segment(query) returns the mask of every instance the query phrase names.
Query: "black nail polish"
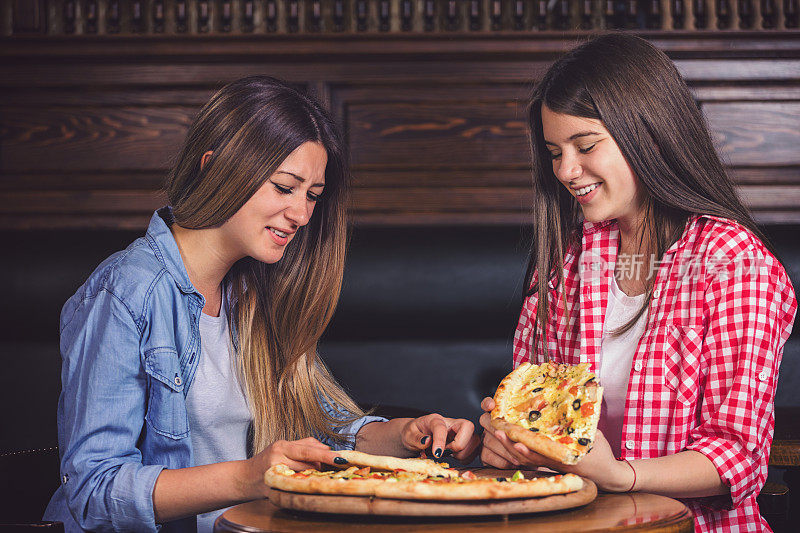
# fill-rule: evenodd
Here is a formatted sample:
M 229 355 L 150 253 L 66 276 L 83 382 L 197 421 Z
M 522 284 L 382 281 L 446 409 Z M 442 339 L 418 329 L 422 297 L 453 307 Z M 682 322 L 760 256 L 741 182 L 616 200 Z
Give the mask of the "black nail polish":
M 348 460 L 342 457 L 335 457 L 334 459 L 334 463 L 338 465 L 343 465 L 348 463 Z
M 443 453 L 441 448 L 437 448 L 434 453 L 434 455 L 437 459 L 440 458 L 441 458 L 442 454 Z
M 423 436 L 420 443 L 424 445 L 427 441 L 429 437 L 427 436 Z
M 445 449 L 442 455 L 444 457 L 448 457 L 453 455 L 453 450 L 449 449 Z

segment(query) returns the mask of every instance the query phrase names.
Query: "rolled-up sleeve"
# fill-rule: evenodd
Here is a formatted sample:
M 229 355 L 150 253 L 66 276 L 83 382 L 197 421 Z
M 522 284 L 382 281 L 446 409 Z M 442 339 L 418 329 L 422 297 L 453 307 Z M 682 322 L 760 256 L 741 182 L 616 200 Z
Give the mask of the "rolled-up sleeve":
M 699 413 L 700 423 L 691 433 L 688 449 L 703 453 L 715 466 L 723 482 L 730 486 L 730 501 L 723 506 L 737 507 L 747 498 L 760 490 L 766 479 L 768 459 L 774 424 L 774 399 L 778 372 L 784 345 L 791 331 L 797 306 L 793 289 L 783 268 L 772 257 L 766 257 L 752 246 L 742 251 L 719 256 L 705 294 L 704 317 L 707 332 L 704 341 L 702 359 L 705 363 L 707 375 Z
M 331 438 L 321 437 L 320 440 L 335 450 L 353 450 L 355 447 L 355 437 L 362 427 L 373 422 L 386 422 L 387 418 L 376 416 L 363 416 L 343 425 L 333 427 L 334 431 L 339 435 L 344 437 L 344 441 L 337 441 Z M 321 397 L 320 402 L 323 407 L 332 418 L 344 421 L 345 417 L 350 418 L 345 411 L 334 409 L 330 403 L 326 399 Z
M 152 495 L 155 482 L 163 467 L 154 465 L 143 466 L 141 453 L 136 447 L 145 419 L 147 383 L 140 357 L 140 333 L 133 315 L 123 302 L 107 290 L 100 290 L 97 294 L 83 298 L 63 321 L 61 334 L 62 372 L 62 392 L 59 402 L 59 439 L 62 450 L 61 475 L 69 510 L 79 526 L 86 530 L 109 531 L 133 530 L 138 531 L 156 531 Z

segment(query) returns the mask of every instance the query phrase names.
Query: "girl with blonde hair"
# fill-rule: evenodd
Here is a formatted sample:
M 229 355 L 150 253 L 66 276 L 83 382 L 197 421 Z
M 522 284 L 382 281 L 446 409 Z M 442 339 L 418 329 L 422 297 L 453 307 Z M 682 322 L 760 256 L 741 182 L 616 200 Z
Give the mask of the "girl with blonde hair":
M 154 213 L 145 236 L 103 262 L 65 305 L 61 313 L 62 392 L 57 410 L 62 482 L 46 510 L 45 519 L 64 521 L 67 530 L 194 531 L 210 531 L 220 508 L 265 496 L 264 470 L 279 462 L 298 469 L 346 463 L 335 450 L 349 449 L 400 456 L 414 456 L 426 449 L 437 458 L 447 446 L 457 459 L 470 461 L 479 445 L 471 423 L 434 414 L 414 419 L 385 419 L 365 415 L 335 382 L 317 354 L 317 343 L 330 320 L 339 297 L 345 256 L 348 171 L 343 139 L 328 113 L 311 99 L 281 81 L 260 75 L 231 82 L 212 97 L 194 121 L 166 184 L 169 206 Z

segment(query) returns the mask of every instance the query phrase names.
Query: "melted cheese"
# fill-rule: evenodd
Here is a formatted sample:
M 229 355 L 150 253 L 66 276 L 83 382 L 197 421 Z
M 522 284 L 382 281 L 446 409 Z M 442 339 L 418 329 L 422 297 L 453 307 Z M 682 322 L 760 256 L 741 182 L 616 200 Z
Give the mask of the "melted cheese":
M 588 363 L 572 366 L 546 363 L 541 365 L 532 365 L 524 379 L 525 383 L 514 393 L 509 402 L 510 407 L 506 417 L 509 421 L 532 431 L 536 431 L 555 439 L 577 450 L 585 450 L 585 446 L 579 444 L 577 439 L 592 438 L 591 413 L 599 407 L 594 404 L 596 398 L 596 385 L 593 374 L 588 371 Z
M 279 473 L 288 477 L 306 478 L 311 477 L 335 479 L 339 481 L 344 481 L 366 479 L 378 479 L 388 482 L 411 481 L 421 481 L 437 483 L 455 483 L 459 484 L 475 482 L 485 482 L 487 478 L 478 478 L 470 472 L 463 472 L 464 477 L 460 476 L 451 478 L 444 476 L 430 476 L 423 474 L 397 470 L 392 472 L 382 471 L 370 471 L 370 467 L 351 467 L 345 470 L 337 471 L 321 471 L 309 469 L 298 472 L 285 467 L 280 469 Z M 521 472 L 517 471 L 510 477 L 488 478 L 498 482 L 520 483 L 535 482 L 541 482 L 541 478 L 534 477 L 527 480 Z M 549 481 L 554 481 L 561 476 L 545 478 Z

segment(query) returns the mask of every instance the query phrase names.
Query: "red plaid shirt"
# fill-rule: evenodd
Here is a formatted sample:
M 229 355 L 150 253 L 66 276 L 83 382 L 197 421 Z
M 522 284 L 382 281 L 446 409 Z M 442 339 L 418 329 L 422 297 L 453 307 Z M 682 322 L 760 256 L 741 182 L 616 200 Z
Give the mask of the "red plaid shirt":
M 694 449 L 711 459 L 724 483 L 730 486 L 730 497 L 686 500 L 695 515 L 696 531 L 770 531 L 760 515 L 756 498 L 767 477 L 769 452 L 774 426 L 774 395 L 783 347 L 791 331 L 797 307 L 793 287 L 782 265 L 750 231 L 730 220 L 708 216 L 692 217 L 682 236 L 652 268 L 658 270 L 646 325 L 631 366 L 622 434 L 622 457 L 630 460 L 652 458 Z M 614 220 L 600 223 L 584 223 L 581 256 L 576 249 L 565 254 L 564 285 L 556 292 L 550 284 L 549 313 L 545 335 L 548 357 L 555 362 L 573 364 L 588 362 L 598 371 L 605 310 L 616 261 L 619 231 Z M 514 340 L 514 367 L 530 359 L 538 295 L 525 299 Z

